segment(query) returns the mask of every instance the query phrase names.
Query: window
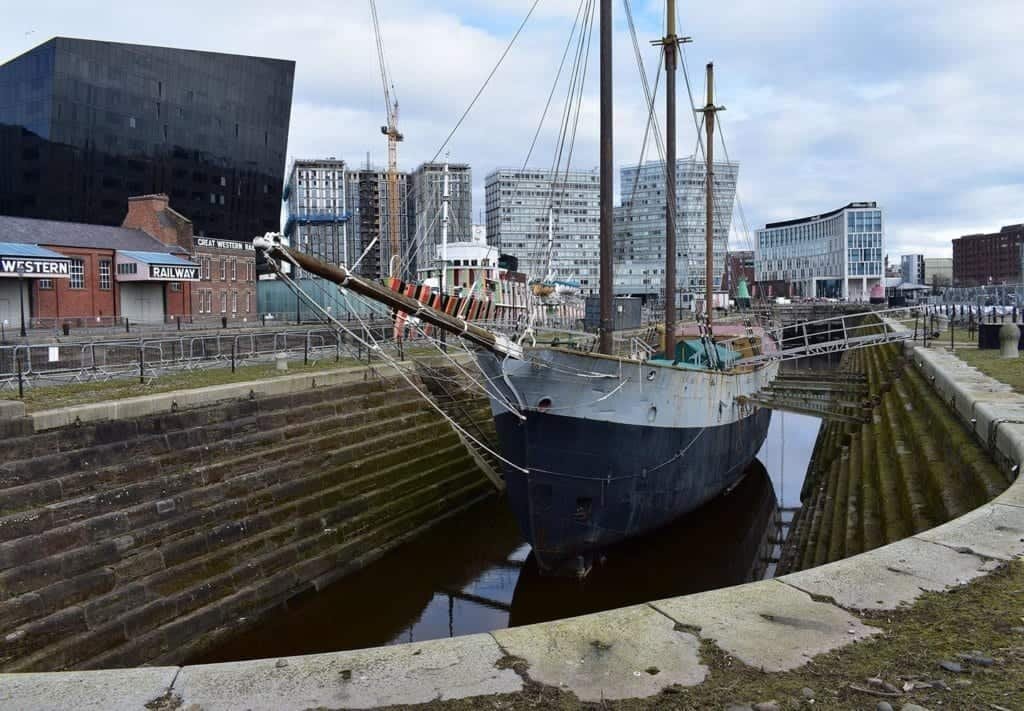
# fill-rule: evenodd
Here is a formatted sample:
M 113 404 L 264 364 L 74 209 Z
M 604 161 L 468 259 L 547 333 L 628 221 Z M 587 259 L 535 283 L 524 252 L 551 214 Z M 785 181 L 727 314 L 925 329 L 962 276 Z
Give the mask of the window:
M 227 313 L 227 292 L 222 289 L 220 296 L 220 309 L 221 313 Z
M 251 302 L 252 292 L 246 292 L 246 314 L 251 313 Z
M 238 292 L 233 290 L 232 295 L 232 308 L 231 310 L 234 315 L 238 312 Z
M 133 262 L 131 263 L 121 263 L 116 266 L 116 273 L 123 275 L 128 275 L 137 274 L 138 264 Z
M 72 258 L 70 268 L 70 283 L 69 285 L 71 289 L 85 289 L 84 260 L 80 259 Z
M 210 280 L 211 264 L 211 259 L 208 255 L 201 258 L 202 280 Z
M 53 281 L 49 279 L 40 279 L 38 282 L 38 288 L 44 290 L 49 290 L 53 289 Z
M 227 278 L 227 273 L 226 269 L 227 265 L 226 258 L 220 258 L 220 280 L 225 281 Z
M 100 260 L 99 265 L 99 288 L 102 290 L 111 290 L 111 262 L 108 260 Z
M 237 259 L 232 258 L 231 263 L 231 280 L 237 280 Z

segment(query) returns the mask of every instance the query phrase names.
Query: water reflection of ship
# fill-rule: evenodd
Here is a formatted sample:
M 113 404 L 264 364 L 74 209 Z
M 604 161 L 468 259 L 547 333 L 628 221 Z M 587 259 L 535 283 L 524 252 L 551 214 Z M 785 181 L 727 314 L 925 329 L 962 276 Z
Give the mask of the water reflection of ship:
M 755 460 L 748 468 L 746 475 L 734 488 L 693 513 L 652 533 L 606 549 L 604 559 L 583 580 L 542 575 L 532 555 L 527 560 L 516 585 L 508 623 L 510 627 L 536 623 L 738 584 L 762 578 L 768 565 L 777 525 L 777 502 L 770 477 L 761 462 Z

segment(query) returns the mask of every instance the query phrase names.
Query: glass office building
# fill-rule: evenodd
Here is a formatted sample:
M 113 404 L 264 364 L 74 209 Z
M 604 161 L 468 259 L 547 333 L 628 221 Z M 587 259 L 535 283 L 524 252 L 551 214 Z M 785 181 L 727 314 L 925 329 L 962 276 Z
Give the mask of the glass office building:
M 190 217 L 198 234 L 243 240 L 280 228 L 280 210 L 293 85 L 294 61 L 57 37 L 0 66 L 0 214 L 120 226 L 129 196 L 166 192 L 173 208 Z
M 517 257 L 519 270 L 534 279 L 550 278 L 578 284 L 583 295 L 598 295 L 600 276 L 599 222 L 599 176 L 597 170 L 579 171 L 559 171 L 554 176 L 549 169 L 497 169 L 487 177 L 485 185 L 487 242 L 503 254 Z
M 657 161 L 621 168 L 622 200 L 614 215 L 614 289 L 617 296 L 635 296 L 660 300 L 664 295 L 667 190 L 665 162 Z M 679 294 L 703 294 L 705 290 L 706 221 L 705 164 L 692 157 L 677 160 L 676 177 L 676 216 L 676 283 Z M 715 290 L 721 289 L 739 168 L 736 162 L 716 162 L 714 166 L 714 190 L 713 278 Z
M 882 282 L 884 275 L 883 256 L 885 252 L 884 229 L 882 211 L 875 202 L 855 202 L 831 212 L 815 216 L 768 224 L 756 234 L 755 276 L 758 282 L 781 281 L 791 285 L 790 293 L 796 296 L 845 299 L 851 301 L 869 301 L 871 287 Z

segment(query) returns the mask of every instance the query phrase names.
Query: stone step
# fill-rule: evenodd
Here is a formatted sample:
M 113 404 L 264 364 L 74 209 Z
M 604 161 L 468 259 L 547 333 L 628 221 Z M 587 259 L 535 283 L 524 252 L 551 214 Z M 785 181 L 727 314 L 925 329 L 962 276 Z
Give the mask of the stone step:
M 19 507 L 18 513 L 9 513 L 0 519 L 0 541 L 16 538 L 67 523 L 81 517 L 79 509 L 84 501 L 87 514 L 91 509 L 89 502 L 102 498 L 131 496 L 131 487 L 164 489 L 164 482 L 184 472 L 192 474 L 217 466 L 230 466 L 241 461 L 255 461 L 283 442 L 299 446 L 299 435 L 309 431 L 308 423 L 299 423 L 297 431 L 285 430 L 260 431 L 257 435 L 226 441 L 212 449 L 200 444 L 186 449 L 169 451 L 156 458 L 151 458 L 79 473 L 26 486 L 9 489 L 3 492 L 2 506 Z M 307 441 L 316 443 L 363 430 L 359 428 L 347 429 L 353 423 L 374 420 L 369 427 L 396 417 L 427 411 L 419 399 L 411 399 L 388 405 L 382 405 L 359 412 L 337 415 L 323 425 L 323 433 L 317 437 L 309 437 Z M 218 459 L 218 455 L 231 455 L 226 459 Z M 168 498 L 166 493 L 155 498 Z M 236 455 L 240 449 L 245 455 Z
M 318 553 L 316 546 L 302 551 L 293 546 L 264 552 L 262 556 L 245 556 L 219 575 L 205 575 L 188 580 L 187 573 L 182 587 L 168 595 L 162 595 L 139 607 L 129 615 L 123 615 L 94 629 L 89 629 L 84 609 L 80 608 L 72 619 L 68 619 L 66 609 L 56 614 L 60 619 L 45 619 L 24 628 L 24 634 L 17 640 L 16 649 L 4 648 L 4 655 L 13 654 L 0 664 L 8 671 L 29 671 L 35 669 L 67 668 L 114 646 L 113 642 L 130 640 L 183 615 L 175 624 L 185 624 L 196 621 L 190 614 L 200 612 L 224 598 L 224 594 L 236 594 L 253 585 L 279 586 L 285 582 L 282 592 L 298 584 L 298 578 L 287 570 L 281 580 L 281 568 L 297 564 L 299 553 Z M 415 488 L 419 481 L 435 476 L 436 472 L 425 472 L 399 486 L 373 493 L 382 503 L 348 522 L 353 531 L 361 520 L 391 513 L 400 514 L 412 508 L 425 497 L 432 497 L 439 487 L 458 485 L 469 486 L 474 471 L 468 466 L 461 471 L 448 474 L 439 482 L 424 488 Z M 52 632 L 59 628 L 78 633 L 70 639 L 61 639 Z M 372 534 L 372 528 L 367 524 L 362 536 Z M 241 613 L 257 612 L 242 607 Z M 313 534 L 314 538 L 322 538 L 322 534 Z M 75 624 L 79 618 L 83 626 Z M 194 624 L 190 629 L 195 634 Z
M 0 594 L 17 595 L 32 591 L 42 583 L 52 582 L 73 573 L 85 563 L 74 558 L 95 558 L 96 564 L 109 565 L 124 557 L 125 552 L 168 539 L 170 534 L 207 523 L 211 515 L 231 516 L 246 506 L 246 494 L 271 497 L 281 488 L 301 486 L 303 466 L 315 467 L 329 461 L 340 467 L 380 453 L 385 457 L 395 457 L 393 427 L 407 428 L 412 438 L 419 436 L 443 437 L 452 432 L 447 424 L 429 412 L 390 421 L 373 423 L 339 438 L 334 448 L 315 451 L 297 459 L 277 457 L 278 467 L 252 467 L 241 471 L 223 472 L 215 480 L 196 470 L 174 477 L 174 487 L 182 496 L 161 500 L 128 501 L 117 497 L 95 501 L 107 505 L 103 508 L 84 506 L 78 511 L 83 519 L 76 525 L 62 526 L 39 537 L 22 539 L 0 545 L 0 576 Z M 162 485 L 172 488 L 168 478 Z

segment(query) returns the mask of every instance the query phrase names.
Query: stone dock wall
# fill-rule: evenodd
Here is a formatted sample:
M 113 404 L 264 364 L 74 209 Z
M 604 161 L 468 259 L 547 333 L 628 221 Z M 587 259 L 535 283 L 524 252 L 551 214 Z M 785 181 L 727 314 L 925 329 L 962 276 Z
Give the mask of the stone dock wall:
M 873 403 L 870 422 L 859 425 L 827 420 L 821 427 L 802 492 L 802 503 L 780 561 L 779 574 L 806 569 L 861 553 L 934 527 L 974 509 L 999 495 L 1011 483 L 1008 473 L 998 467 L 981 442 L 977 441 L 926 379 L 900 344 L 888 345 L 845 352 L 839 369 L 866 376 L 869 397 Z
M 893 610 L 917 600 L 924 592 L 954 589 L 1024 555 L 1024 480 L 1018 474 L 1024 459 L 1024 397 L 967 366 L 954 356 L 918 347 L 907 351 L 913 365 L 1014 483 L 993 501 L 933 529 L 821 567 L 767 580 L 559 621 L 468 636 L 364 650 L 221 664 L 46 674 L 0 674 L 0 706 L 22 709 L 66 708 L 140 711 L 144 708 L 264 709 L 355 708 L 419 703 L 523 691 L 533 683 L 553 686 L 593 703 L 655 695 L 675 684 L 672 705 L 687 705 L 687 687 L 701 684 L 711 672 L 704 662 L 702 645 L 710 646 L 752 668 L 769 673 L 802 667 L 815 657 L 875 636 L 881 631 L 861 611 Z M 509 666 L 510 654 L 522 660 L 519 674 Z
M 402 379 L 377 377 L 359 370 L 303 376 L 156 396 L 116 403 L 120 416 L 112 420 L 113 403 L 50 412 L 5 422 L 0 467 L 0 671 L 28 671 L 101 668 L 177 663 L 289 598 L 321 587 L 375 558 L 417 532 L 495 491 L 453 428 Z M 486 401 L 481 395 L 461 406 L 486 414 Z

